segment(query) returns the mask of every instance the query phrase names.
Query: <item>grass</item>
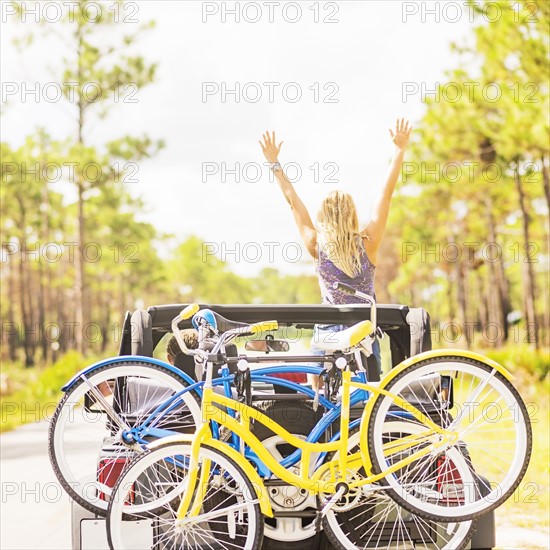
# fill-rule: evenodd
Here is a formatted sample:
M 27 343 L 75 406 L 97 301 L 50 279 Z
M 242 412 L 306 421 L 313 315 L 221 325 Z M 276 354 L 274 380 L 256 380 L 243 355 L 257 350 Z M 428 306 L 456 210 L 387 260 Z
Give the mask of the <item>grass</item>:
M 548 520 L 550 513 L 550 486 L 549 482 L 550 472 L 550 448 L 549 389 L 548 380 L 540 382 L 533 382 L 528 392 L 522 392 L 528 408 L 533 430 L 533 449 L 527 473 L 515 493 L 497 512 L 497 523 L 508 524 L 512 518 L 514 525 L 540 531 L 548 531 Z
M 43 368 L 37 367 L 30 369 L 25 369 L 21 365 L 4 363 L 2 367 L 3 386 L 7 395 L 3 395 L 0 405 L 0 432 L 10 431 L 23 424 L 42 421 L 52 415 L 62 394 L 61 388 L 75 373 L 94 362 L 92 359 L 84 357 L 76 352 L 68 352 L 52 365 Z
M 524 478 L 514 493 L 495 513 L 498 534 L 500 528 L 522 528 L 539 535 L 549 534 L 548 519 L 550 515 L 550 398 L 550 381 L 549 377 L 550 363 L 550 354 L 548 349 L 536 351 L 525 345 L 511 345 L 497 350 L 484 350 L 483 353 L 506 367 L 515 377 L 514 384 L 525 401 L 531 421 L 533 433 L 533 449 L 528 469 Z M 510 541 L 498 546 L 502 548 L 513 548 L 516 543 Z M 534 539 L 529 547 L 541 547 Z M 522 547 L 527 547 L 528 541 L 522 541 Z

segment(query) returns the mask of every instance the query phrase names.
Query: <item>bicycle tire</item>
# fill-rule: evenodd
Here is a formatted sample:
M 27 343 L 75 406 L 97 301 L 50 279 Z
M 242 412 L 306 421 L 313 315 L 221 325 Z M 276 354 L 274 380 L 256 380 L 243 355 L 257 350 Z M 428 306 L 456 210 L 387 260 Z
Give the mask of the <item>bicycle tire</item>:
M 384 389 L 393 394 L 411 397 L 411 388 L 418 388 L 418 381 L 429 376 L 451 376 L 453 396 L 444 398 L 451 400 L 452 409 L 441 407 L 443 393 L 434 399 L 424 389 L 412 393 L 417 407 L 423 408 L 425 413 L 434 415 L 434 420 L 441 425 L 451 425 L 456 420 L 463 421 L 469 403 L 468 423 L 459 434 L 456 445 L 465 445 L 472 458 L 472 470 L 477 480 L 472 487 L 464 488 L 474 493 L 476 498 L 468 502 L 448 504 L 442 498 L 440 504 L 419 498 L 418 483 L 407 490 L 400 481 L 408 472 L 389 474 L 379 482 L 386 486 L 393 499 L 406 509 L 420 516 L 437 521 L 463 521 L 473 519 L 500 506 L 516 489 L 526 472 L 532 449 L 532 431 L 526 406 L 513 384 L 491 366 L 476 360 L 459 356 L 446 355 L 441 357 L 431 358 L 410 366 L 390 381 Z M 372 413 L 367 425 L 362 426 L 362 430 L 367 429 L 368 451 L 374 473 L 382 473 L 388 466 L 380 436 L 379 425 L 391 414 L 392 396 L 377 394 L 374 398 Z M 501 439 L 499 445 L 494 445 L 494 454 L 487 458 L 486 446 L 490 446 L 496 434 L 508 428 L 515 435 L 514 439 Z M 499 465 L 510 452 L 514 454 L 502 478 L 497 480 Z M 491 410 L 497 406 L 500 416 L 498 420 L 499 426 L 485 418 L 485 409 Z M 489 480 L 493 485 L 486 491 L 480 491 L 480 475 Z M 482 406 L 481 415 L 474 418 L 475 409 Z M 475 439 L 473 435 L 478 428 L 483 430 Z M 490 389 L 476 398 L 475 394 L 481 388 L 480 392 Z M 425 465 L 434 458 L 429 455 L 425 459 Z M 469 397 L 464 394 L 476 387 Z M 475 376 L 479 378 L 479 384 L 474 385 Z M 425 403 L 419 406 L 420 398 L 424 398 Z M 431 482 L 433 486 L 433 480 L 426 480 L 426 485 Z M 418 472 L 421 465 L 415 464 Z M 504 399 L 504 406 L 499 405 Z
M 147 381 L 153 382 L 151 387 L 166 387 L 172 394 L 185 388 L 187 383 L 170 370 L 155 364 L 137 360 L 127 361 L 121 361 L 101 367 L 87 375 L 86 380 L 80 380 L 66 392 L 58 405 L 50 422 L 48 437 L 48 453 L 55 474 L 64 489 L 79 505 L 98 515 L 105 515 L 107 508 L 108 491 L 104 484 L 99 485 L 97 478 L 103 476 L 107 479 L 116 475 L 120 462 L 132 456 L 132 446 L 116 442 L 110 448 L 105 444 L 113 430 L 104 412 L 99 409 L 95 412 L 85 406 L 86 400 L 91 393 L 87 389 L 87 381 L 96 387 L 113 380 L 133 380 L 146 386 L 144 397 L 148 397 Z M 165 416 L 165 424 L 162 420 L 159 427 L 170 426 L 176 429 L 180 424 L 188 426 L 191 431 L 200 419 L 200 406 L 195 395 L 190 392 L 183 395 L 185 405 L 179 418 L 177 414 Z M 104 461 L 105 467 L 98 466 L 99 454 L 105 447 L 109 448 Z M 113 389 L 113 408 L 115 405 L 115 389 Z M 186 416 L 185 406 L 189 412 Z
M 185 461 L 181 457 L 190 456 L 191 442 L 169 442 L 148 450 L 143 455 L 136 457 L 119 478 L 114 488 L 107 515 L 107 537 L 111 549 L 122 550 L 132 547 L 134 535 L 124 528 L 123 518 L 129 517 L 133 520 L 151 521 L 152 535 L 149 545 L 156 550 L 161 544 L 183 549 L 216 548 L 220 550 L 239 548 L 255 550 L 261 547 L 263 536 L 263 519 L 254 486 L 238 464 L 230 457 L 207 445 L 201 445 L 201 465 L 207 460 L 212 472 L 217 472 L 216 476 L 209 477 L 206 491 L 201 498 L 207 514 L 220 510 L 219 515 L 201 521 L 196 527 L 196 532 L 191 532 L 193 524 L 185 531 L 178 531 L 177 510 L 182 494 L 187 488 L 185 481 Z M 228 505 L 227 520 L 215 520 L 224 513 L 216 505 Z M 195 542 L 204 541 L 206 546 L 185 543 L 184 536 Z M 235 517 L 234 512 L 238 507 L 240 513 Z M 134 503 L 127 504 L 131 498 Z M 169 491 L 163 495 L 160 491 Z
M 359 550 L 366 550 L 372 548 L 414 548 L 420 550 L 464 550 L 473 536 L 476 521 L 451 524 L 447 522 L 436 523 L 407 512 L 389 497 L 382 486 L 379 491 L 371 491 L 372 487 L 357 499 L 355 505 L 348 510 L 338 511 L 337 506 L 328 513 L 323 520 L 323 528 L 333 547 L 338 550 L 348 550 L 352 548 Z M 356 427 L 350 434 L 349 447 L 351 453 L 359 449 L 360 433 Z M 392 433 L 402 435 L 402 430 L 411 426 L 401 423 L 387 423 L 388 439 Z M 328 462 L 339 455 L 335 452 L 326 457 Z

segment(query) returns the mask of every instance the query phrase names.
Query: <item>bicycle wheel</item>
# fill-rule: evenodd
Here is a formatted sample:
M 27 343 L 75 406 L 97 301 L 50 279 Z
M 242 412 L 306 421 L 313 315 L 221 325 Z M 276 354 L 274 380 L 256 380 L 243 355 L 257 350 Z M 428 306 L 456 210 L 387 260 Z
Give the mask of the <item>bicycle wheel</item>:
M 242 470 L 231 458 L 207 445 L 202 446 L 200 453 L 199 475 L 204 482 L 202 486 L 200 515 L 192 521 L 177 520 L 177 511 L 182 497 L 188 487 L 187 476 L 189 470 L 191 446 L 189 442 L 173 442 L 164 444 L 136 458 L 124 471 L 115 486 L 107 516 L 107 532 L 110 548 L 114 550 L 175 548 L 182 549 L 257 549 L 261 547 L 263 535 L 263 520 L 254 487 Z M 148 526 L 147 536 L 136 536 L 133 525 Z M 200 472 L 202 467 L 208 467 L 208 472 Z M 129 522 L 122 521 L 129 517 L 133 521 Z
M 444 356 L 425 360 L 407 368 L 383 388 L 410 403 L 455 437 L 452 441 L 382 479 L 380 483 L 386 486 L 391 497 L 404 507 L 417 514 L 435 520 L 468 520 L 496 508 L 511 495 L 522 479 L 528 466 L 532 445 L 532 432 L 526 408 L 519 394 L 512 384 L 490 365 L 459 356 Z M 394 405 L 392 395 L 377 394 L 368 426 L 361 426 L 362 441 L 369 441 L 368 451 L 375 473 L 382 473 L 395 463 L 396 450 L 384 444 L 382 428 L 386 419 L 399 417 L 411 423 L 423 426 L 424 438 L 420 433 L 412 450 L 418 451 L 426 445 L 441 441 L 427 425 L 411 418 L 410 414 Z M 448 495 L 439 484 L 438 466 L 445 463 L 455 448 L 465 449 L 474 479 L 472 483 L 465 483 L 460 495 Z
M 65 395 L 58 405 L 50 423 L 48 440 L 49 454 L 54 471 L 62 486 L 74 500 L 87 509 L 99 515 L 105 515 L 112 487 L 124 466 L 141 448 L 138 444 L 125 443 L 121 438 L 122 428 L 116 424 L 114 415 L 130 428 L 139 427 L 159 404 L 186 387 L 184 379 L 158 365 L 144 361 L 121 361 L 98 369 L 77 382 Z M 195 430 L 196 423 L 200 420 L 200 406 L 195 396 L 187 391 L 172 412 L 158 418 L 155 427 L 176 432 Z M 103 404 L 97 396 L 97 390 L 104 398 Z
M 414 548 L 418 550 L 460 550 L 466 547 L 473 534 L 475 522 L 471 521 L 450 523 L 429 521 L 413 514 L 404 509 L 391 499 L 385 487 L 378 484 L 372 484 L 351 491 L 323 518 L 323 527 L 334 548 L 340 550 L 380 548 L 394 549 L 399 548 Z M 423 427 L 407 422 L 393 421 L 384 423 L 384 443 L 398 440 L 407 435 L 421 431 Z M 351 453 L 359 451 L 360 431 L 356 429 L 350 434 L 349 447 Z M 353 473 L 354 480 L 365 476 L 365 471 L 362 469 Z M 465 461 L 461 461 L 461 468 L 466 476 L 470 473 Z M 339 453 L 335 453 L 327 459 L 337 458 Z
M 310 495 L 308 491 L 295 486 L 276 483 L 271 485 L 265 482 L 274 512 L 290 514 L 284 517 L 278 516 L 271 518 L 265 517 L 263 550 L 310 550 L 318 548 L 321 533 L 317 533 L 315 525 L 316 500 L 314 495 Z M 323 415 L 321 411 L 317 412 L 309 405 L 304 403 L 288 401 L 274 401 L 265 406 L 264 413 L 291 433 L 304 441 Z M 296 450 L 265 426 L 258 422 L 254 422 L 252 426 L 252 432 L 262 443 L 272 456 L 280 462 Z M 296 474 L 299 470 L 299 464 L 293 468 Z M 317 456 L 313 455 L 310 461 L 314 462 Z M 296 516 L 290 516 L 294 512 Z

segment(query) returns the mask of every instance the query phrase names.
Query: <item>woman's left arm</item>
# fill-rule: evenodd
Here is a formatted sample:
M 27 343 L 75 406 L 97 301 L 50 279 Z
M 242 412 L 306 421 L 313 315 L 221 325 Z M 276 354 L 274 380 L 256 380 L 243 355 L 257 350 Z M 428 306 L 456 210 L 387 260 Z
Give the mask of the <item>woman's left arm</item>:
M 410 135 L 412 128 L 409 124 L 409 121 L 402 118 L 396 122 L 395 134 L 391 129 L 389 130 L 392 140 L 396 147 L 395 153 L 390 168 L 386 182 L 378 199 L 376 200 L 373 211 L 372 218 L 362 232 L 368 238 L 369 256 L 374 263 L 376 254 L 381 242 L 386 226 L 392 197 L 400 174 L 405 152 L 409 142 Z

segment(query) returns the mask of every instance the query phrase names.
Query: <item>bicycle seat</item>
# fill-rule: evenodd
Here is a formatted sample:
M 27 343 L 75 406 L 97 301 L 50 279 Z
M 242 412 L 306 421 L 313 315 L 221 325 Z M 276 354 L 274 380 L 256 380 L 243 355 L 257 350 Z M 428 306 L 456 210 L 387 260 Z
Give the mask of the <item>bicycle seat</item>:
M 217 327 L 220 333 L 226 332 L 230 330 L 239 329 L 247 326 L 249 324 L 230 320 L 215 312 L 213 312 L 217 322 Z
M 325 351 L 332 352 L 347 350 L 355 346 L 371 333 L 372 333 L 372 324 L 370 320 L 364 320 L 344 330 L 327 334 L 314 343 L 316 347 Z
M 203 316 L 206 314 L 213 316 L 215 323 L 215 328 L 221 333 L 236 329 L 240 329 L 248 326 L 248 324 L 227 319 L 218 313 L 209 309 L 204 309 L 199 311 L 194 315 L 193 320 L 194 320 Z

